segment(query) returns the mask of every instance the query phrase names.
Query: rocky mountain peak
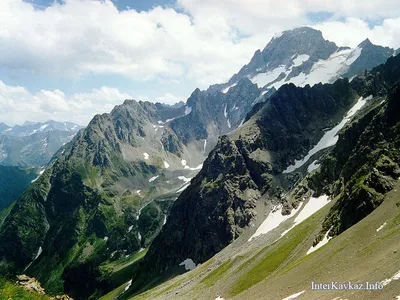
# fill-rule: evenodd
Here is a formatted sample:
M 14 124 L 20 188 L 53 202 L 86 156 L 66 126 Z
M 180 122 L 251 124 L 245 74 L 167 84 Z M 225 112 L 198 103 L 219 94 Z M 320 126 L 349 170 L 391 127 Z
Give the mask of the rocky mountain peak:
M 370 46 L 373 46 L 373 44 L 368 38 L 366 39 L 358 45 L 358 47 L 363 48 Z
M 308 27 L 301 27 L 291 30 L 285 31 L 279 36 L 274 37 L 267 45 L 262 52 L 264 60 L 269 62 L 269 67 L 274 68 L 284 64 L 288 64 L 294 55 L 303 55 L 301 54 L 309 55 L 312 60 L 326 59 L 338 49 L 335 43 L 325 40 L 322 35 L 322 32 Z
M 308 27 L 299 27 L 294 29 L 285 31 L 279 34 L 275 35 L 262 51 L 258 50 L 255 53 L 249 64 L 245 65 L 237 74 L 233 76 L 229 82 L 231 84 L 235 83 L 241 78 L 246 77 L 250 78 L 261 72 L 269 72 L 284 66 L 288 68 L 292 66 L 298 66 L 306 63 L 306 71 L 311 68 L 312 64 L 321 59 L 328 59 L 334 52 L 338 50 L 338 46 L 334 43 L 324 39 L 321 31 Z

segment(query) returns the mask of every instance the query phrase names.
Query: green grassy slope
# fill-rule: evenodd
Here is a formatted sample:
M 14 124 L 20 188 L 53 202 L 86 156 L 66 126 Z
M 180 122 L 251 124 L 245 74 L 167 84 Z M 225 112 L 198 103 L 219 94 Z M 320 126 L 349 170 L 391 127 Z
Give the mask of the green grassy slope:
M 352 299 L 392 299 L 400 294 L 400 281 L 393 281 L 380 291 L 311 291 L 311 282 L 351 281 L 355 283 L 383 281 L 400 271 L 400 183 L 398 182 L 394 190 L 387 194 L 381 206 L 361 221 L 330 241 L 327 245 L 308 255 L 307 251 L 311 246 L 325 216 L 334 202 L 324 208 L 293 229 L 277 242 L 265 246 L 260 250 L 252 242 L 235 249 L 228 247 L 208 262 L 192 271 L 177 277 L 145 293 L 131 298 L 135 300 L 156 299 L 214 299 L 220 295 L 226 299 L 281 299 L 305 290 L 305 293 L 295 299 L 333 299 L 337 297 Z M 386 223 L 385 227 L 377 232 L 378 227 Z

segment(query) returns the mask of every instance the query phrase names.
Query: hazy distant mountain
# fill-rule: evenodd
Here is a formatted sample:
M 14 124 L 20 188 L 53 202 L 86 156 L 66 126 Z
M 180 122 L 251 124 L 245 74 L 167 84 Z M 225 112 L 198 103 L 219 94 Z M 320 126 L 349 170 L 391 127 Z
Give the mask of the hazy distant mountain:
M 44 123 L 25 122 L 22 126 L 18 125 L 12 127 L 0 122 L 0 164 L 12 166 L 42 166 L 48 163 L 51 158 L 61 146 L 69 142 L 78 131 L 84 127 L 68 122 L 49 121 Z

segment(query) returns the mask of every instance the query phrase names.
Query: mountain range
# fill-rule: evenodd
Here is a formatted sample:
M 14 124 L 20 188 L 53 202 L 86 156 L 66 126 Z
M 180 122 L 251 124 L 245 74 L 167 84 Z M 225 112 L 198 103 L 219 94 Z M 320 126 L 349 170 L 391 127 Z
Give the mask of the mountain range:
M 375 46 L 367 39 L 354 49 L 340 47 L 324 39 L 321 32 L 307 27 L 300 27 L 275 36 L 262 51 L 257 50 L 250 62 L 226 83 L 214 85 L 204 91 L 196 89 L 184 105 L 170 106 L 128 99 L 109 113 L 95 116 L 86 128 L 80 131 L 58 151 L 41 175 L 4 215 L 0 229 L 0 271 L 4 274 L 26 273 L 37 278 L 51 295 L 66 292 L 77 299 L 98 299 L 108 292 L 104 299 L 126 298 L 142 293 L 171 278 L 192 269 L 200 277 L 176 285 L 186 287 L 185 294 L 170 293 L 176 286 L 161 290 L 150 290 L 148 298 L 211 299 L 212 287 L 228 269 L 235 269 L 242 258 L 241 250 L 257 261 L 261 245 L 275 245 L 268 234 L 275 227 L 295 245 L 300 242 L 293 237 L 294 227 L 309 216 L 296 219 L 317 207 L 330 209 L 309 227 L 314 230 L 301 233 L 316 247 L 322 240 L 339 236 L 382 204 L 386 194 L 393 189 L 399 174 L 398 131 L 398 86 L 400 62 L 393 49 Z M 238 277 L 223 290 L 231 297 L 243 297 L 244 293 L 267 277 L 264 271 L 248 269 L 246 264 L 237 274 L 245 274 L 251 281 Z M 11 136 L 23 139 L 35 134 L 49 134 L 60 129 L 46 131 L 48 126 L 27 124 L 36 128 L 23 130 L 0 126 L 3 140 Z M 270 215 L 288 222 L 273 227 L 268 220 Z M 198 290 L 205 285 L 209 287 L 207 295 L 201 295 Z M 14 162 L 27 162 L 21 155 Z M 38 158 L 29 158 L 32 165 Z M 260 244 L 263 238 L 269 244 Z M 217 262 L 212 258 L 220 255 Z M 292 254 L 278 249 L 283 254 Z
M 26 122 L 22 125 L 9 126 L 0 122 L 0 164 L 7 166 L 43 166 L 48 163 L 51 158 L 58 150 L 62 146 L 71 140 L 74 135 L 84 127 L 68 122 L 63 122 L 49 121 L 44 123 Z

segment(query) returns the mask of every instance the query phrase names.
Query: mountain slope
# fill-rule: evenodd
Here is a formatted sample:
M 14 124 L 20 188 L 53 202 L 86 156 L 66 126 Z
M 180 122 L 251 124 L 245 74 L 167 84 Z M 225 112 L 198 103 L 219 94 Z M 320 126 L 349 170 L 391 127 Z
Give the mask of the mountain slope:
M 396 299 L 399 295 L 400 281 L 393 279 L 400 272 L 399 265 L 400 259 L 398 253 L 400 234 L 400 217 L 399 208 L 400 185 L 397 181 L 395 188 L 386 195 L 382 205 L 361 221 L 330 241 L 318 250 L 309 253 L 324 217 L 328 212 L 333 203 L 322 209 L 291 230 L 284 238 L 279 238 L 285 227 L 281 226 L 251 242 L 239 239 L 209 260 L 191 271 L 176 277 L 130 300 L 165 299 L 216 299 L 220 297 L 226 299 L 268 299 L 284 299 L 297 294 L 296 300 L 315 299 L 330 300 L 335 299 L 376 300 Z M 354 290 L 311 290 L 311 283 L 328 283 L 333 282 L 342 283 L 363 283 L 368 282 L 374 285 L 378 282 L 386 284 L 383 289 L 364 291 Z M 111 295 L 103 300 L 115 299 Z
M 0 239 L 4 242 L 0 248 L 0 255 L 9 263 L 1 265 L 4 272 L 25 270 L 35 275 L 44 285 L 49 292 L 59 292 L 65 290 L 73 290 L 72 294 L 83 293 L 79 296 L 85 298 L 95 291 L 97 287 L 92 282 L 100 275 L 98 267 L 104 261 L 133 253 L 148 245 L 163 223 L 163 219 L 178 189 L 186 183 L 180 179 L 191 178 L 196 171 L 189 161 L 196 161 L 176 136 L 172 130 L 162 125 L 156 125 L 158 120 L 180 116 L 183 108 L 178 110 L 143 102 L 127 101 L 122 105 L 117 107 L 109 114 L 98 115 L 90 123 L 86 129 L 80 132 L 64 150 L 59 159 L 55 161 L 16 203 L 1 228 Z M 83 277 L 75 277 L 77 273 L 84 274 L 88 282 L 82 281 Z M 152 217 L 149 223 L 144 221 L 155 212 L 157 217 Z M 187 165 L 182 163 L 185 157 L 188 161 Z M 144 207 L 152 201 L 152 206 Z M 82 288 L 82 284 L 90 286 Z M 160 195 L 164 197 L 157 200 Z
M 223 136 L 205 162 L 202 170 L 192 181 L 191 185 L 182 194 L 175 203 L 165 226 L 152 245 L 143 263 L 145 269 L 153 278 L 168 269 L 172 269 L 188 258 L 197 264 L 205 261 L 236 239 L 257 215 L 256 208 L 258 202 L 282 200 L 283 186 L 279 174 L 289 159 L 307 151 L 323 134 L 323 130 L 330 122 L 333 126 L 336 119 L 341 119 L 356 98 L 356 92 L 350 88 L 348 80 L 341 80 L 332 85 L 317 85 L 313 87 L 298 88 L 293 85 L 287 85 L 278 90 L 244 126 L 230 136 Z M 142 271 L 134 281 L 139 289 L 146 278 Z
M 134 277 L 132 292 L 140 291 L 147 279 L 143 272 L 147 271 L 147 276 L 153 279 L 168 270 L 172 272 L 183 261 L 190 258 L 195 264 L 204 262 L 240 236 L 257 218 L 256 212 L 262 203 L 273 204 L 281 203 L 284 216 L 301 206 L 303 200 L 313 194 L 312 189 L 327 192 L 338 199 L 324 222 L 322 232 L 315 238 L 315 243 L 319 242 L 328 231 L 333 236 L 340 233 L 367 215 L 382 202 L 383 196 L 375 198 L 376 192 L 371 187 L 383 194 L 393 188 L 394 181 L 398 176 L 399 155 L 397 144 L 399 116 L 397 106 L 398 99 L 396 83 L 400 78 L 400 57 L 389 58 L 385 65 L 375 69 L 365 77 L 356 78 L 351 84 L 346 80 L 340 80 L 331 85 L 317 85 L 313 87 L 297 88 L 291 85 L 284 86 L 259 108 L 244 126 L 227 137 L 223 137 L 204 163 L 204 167 L 188 188 L 175 202 L 165 226 L 150 248 L 138 277 Z M 333 135 L 327 140 L 331 133 L 339 131 L 356 111 L 362 107 L 370 113 L 350 124 L 362 127 L 360 141 L 349 133 L 352 127 L 345 131 L 332 155 L 352 155 L 346 165 L 325 159 L 323 165 L 330 166 L 329 172 L 325 169 L 324 174 L 340 174 L 338 192 L 332 193 L 329 187 L 335 185 L 336 178 L 312 177 L 295 186 L 308 172 L 314 156 L 335 145 L 337 140 Z M 344 118 L 345 113 L 359 96 L 362 96 Z M 361 170 L 348 179 L 348 173 L 355 169 Z M 316 150 L 314 155 L 310 155 L 322 140 L 324 145 Z M 377 104 L 388 98 L 388 105 Z M 294 169 L 289 165 L 297 159 Z M 353 151 L 348 147 L 349 143 L 355 147 Z M 380 134 L 382 128 L 388 136 Z M 332 172 L 332 165 L 339 169 Z M 375 148 L 367 147 L 372 143 Z M 365 199 L 372 199 L 370 204 Z
M 102 264 L 122 258 L 142 250 L 150 244 L 163 225 L 172 203 L 188 185 L 191 179 L 200 169 L 208 148 L 207 143 L 197 133 L 191 121 L 198 120 L 202 124 L 211 124 L 217 118 L 209 112 L 213 109 L 207 97 L 198 93 L 183 107 L 173 108 L 157 104 L 127 100 L 110 113 L 96 116 L 84 130 L 80 131 L 70 143 L 66 145 L 56 154 L 57 158 L 20 198 L 14 206 L 0 229 L 0 240 L 4 241 L 0 249 L 2 272 L 19 272 L 24 270 L 38 278 L 50 293 L 68 291 L 73 296 L 81 298 L 95 297 L 109 284 L 107 271 L 100 268 Z M 225 125 L 205 132 L 204 139 L 211 141 L 216 138 L 213 134 L 230 128 Z M 250 94 L 251 100 L 259 94 L 257 93 Z M 255 86 L 247 83 L 250 89 Z M 225 99 L 221 92 L 219 98 Z

